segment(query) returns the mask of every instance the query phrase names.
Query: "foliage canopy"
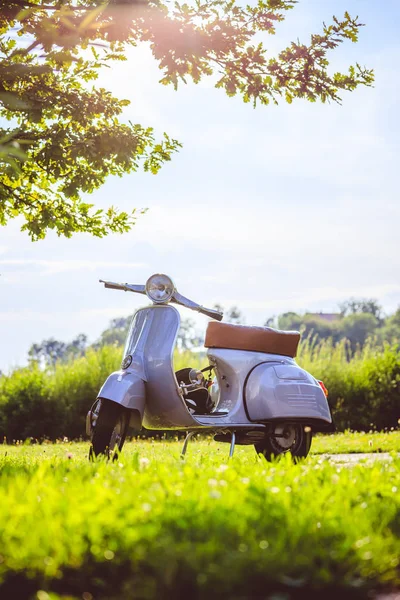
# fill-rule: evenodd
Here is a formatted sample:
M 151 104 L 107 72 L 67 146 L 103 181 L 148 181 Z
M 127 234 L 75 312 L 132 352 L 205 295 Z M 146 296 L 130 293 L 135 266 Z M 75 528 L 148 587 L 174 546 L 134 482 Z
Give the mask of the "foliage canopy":
M 275 34 L 275 27 L 296 4 L 296 0 L 259 0 L 255 6 L 240 6 L 233 0 L 196 0 L 192 5 L 150 0 L 0 0 L 0 116 L 3 124 L 0 128 L 0 224 L 5 225 L 10 219 L 22 215 L 25 229 L 33 239 L 42 239 L 50 228 L 69 238 L 74 232 L 85 231 L 97 236 L 126 231 L 134 224 L 139 211 L 119 212 L 112 206 L 104 212 L 85 201 L 84 194 L 93 192 L 103 184 L 108 175 L 121 175 L 138 170 L 139 166 L 155 174 L 181 145 L 165 133 L 161 141 L 156 141 L 152 127 L 122 122 L 122 111 L 129 101 L 115 98 L 107 90 L 93 86 L 101 68 L 117 60 L 126 60 L 127 47 L 148 43 L 162 73 L 161 83 L 175 86 L 190 79 L 197 83 L 205 76 L 218 73 L 216 87 L 224 89 L 229 96 L 240 94 L 245 102 L 267 104 L 283 98 L 290 103 L 297 98 L 340 102 L 341 93 L 373 82 L 373 72 L 358 65 L 350 66 L 347 73 L 329 73 L 327 53 L 345 40 L 357 41 L 361 23 L 346 12 L 342 20 L 336 18 L 318 34 L 312 35 L 309 45 L 294 42 L 275 57 L 269 57 L 263 43 L 258 41 L 260 33 Z

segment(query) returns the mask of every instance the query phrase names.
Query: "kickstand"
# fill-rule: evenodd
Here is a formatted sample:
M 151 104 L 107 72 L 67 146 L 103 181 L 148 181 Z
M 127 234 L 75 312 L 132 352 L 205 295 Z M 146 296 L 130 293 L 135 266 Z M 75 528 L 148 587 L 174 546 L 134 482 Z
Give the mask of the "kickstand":
M 181 453 L 181 457 L 183 460 L 186 454 L 187 448 L 189 441 L 191 438 L 196 432 L 197 431 L 191 431 L 193 432 L 189 432 L 186 437 L 184 443 Z
M 232 458 L 234 453 L 236 437 L 235 434 L 236 433 L 232 431 L 232 434 L 230 448 L 229 458 Z

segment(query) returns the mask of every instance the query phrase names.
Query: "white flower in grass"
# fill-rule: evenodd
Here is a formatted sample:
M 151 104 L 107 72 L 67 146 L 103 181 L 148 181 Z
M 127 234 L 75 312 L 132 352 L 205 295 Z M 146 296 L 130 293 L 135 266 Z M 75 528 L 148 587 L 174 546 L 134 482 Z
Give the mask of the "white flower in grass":
M 221 493 L 219 491 L 213 490 L 210 493 L 210 497 L 214 499 L 217 499 L 221 497 Z
M 221 465 L 217 468 L 217 472 L 220 473 L 224 472 L 229 468 L 228 465 L 223 464 Z
M 148 458 L 144 457 L 143 457 L 139 459 L 139 463 L 142 468 L 145 468 L 150 465 L 150 460 Z

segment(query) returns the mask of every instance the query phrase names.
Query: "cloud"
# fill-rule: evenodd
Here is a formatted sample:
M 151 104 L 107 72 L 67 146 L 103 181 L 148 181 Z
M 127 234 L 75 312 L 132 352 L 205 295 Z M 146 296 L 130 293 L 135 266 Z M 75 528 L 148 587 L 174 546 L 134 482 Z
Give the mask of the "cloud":
M 29 270 L 29 267 L 36 267 L 41 268 L 41 275 L 51 275 L 59 273 L 82 270 L 90 270 L 92 271 L 98 268 L 117 268 L 121 267 L 132 268 L 141 268 L 146 267 L 146 263 L 134 263 L 122 261 L 104 261 L 82 260 L 56 260 L 34 259 L 0 259 L 0 264 L 9 267 L 17 266 L 18 267 L 24 267 L 24 270 Z
M 323 287 L 310 287 L 306 291 L 302 290 L 297 292 L 293 291 L 289 300 L 287 295 L 279 296 L 274 295 L 273 299 L 253 300 L 243 299 L 243 304 L 240 304 L 241 309 L 246 310 L 276 309 L 282 306 L 284 311 L 286 306 L 292 310 L 303 311 L 317 306 L 326 311 L 324 307 L 337 305 L 341 301 L 346 300 L 352 297 L 361 298 L 383 298 L 388 297 L 393 294 L 400 294 L 400 284 L 388 284 L 386 285 L 378 285 L 358 286 L 343 288 L 325 286 Z M 238 305 L 238 298 L 226 297 L 220 299 L 224 306 Z
M 6 323 L 15 322 L 19 323 L 26 322 L 30 324 L 33 322 L 38 323 L 36 322 L 54 323 L 58 322 L 62 318 L 64 318 L 64 313 L 50 312 L 33 311 L 29 310 L 12 310 L 8 311 L 0 311 L 0 321 Z

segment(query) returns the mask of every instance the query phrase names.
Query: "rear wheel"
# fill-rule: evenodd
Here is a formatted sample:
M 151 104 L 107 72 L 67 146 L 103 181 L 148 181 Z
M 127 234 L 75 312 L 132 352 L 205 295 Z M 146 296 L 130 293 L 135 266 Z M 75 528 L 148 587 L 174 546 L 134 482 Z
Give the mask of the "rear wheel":
M 97 418 L 93 429 L 92 440 L 92 444 L 89 454 L 90 459 L 100 455 L 116 458 L 119 451 L 121 451 L 126 438 L 129 422 L 129 413 L 127 409 L 111 401 L 101 399 L 100 401 L 100 407 L 96 407 Z
M 280 455 L 290 452 L 294 458 L 305 458 L 308 454 L 310 450 L 312 439 L 312 432 L 310 428 L 300 424 L 283 424 L 276 425 L 266 434 L 264 439 L 255 445 L 256 453 L 264 455 L 267 460 L 271 460 Z

